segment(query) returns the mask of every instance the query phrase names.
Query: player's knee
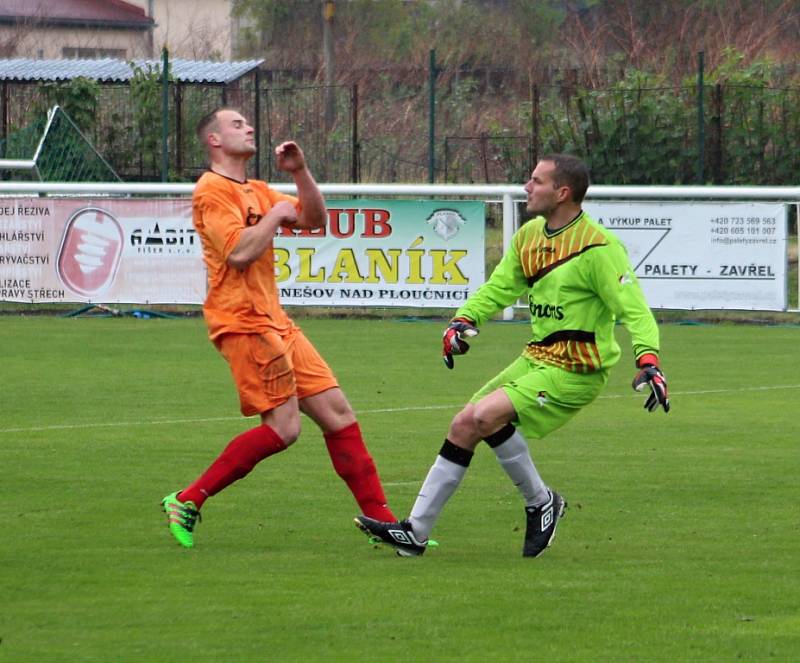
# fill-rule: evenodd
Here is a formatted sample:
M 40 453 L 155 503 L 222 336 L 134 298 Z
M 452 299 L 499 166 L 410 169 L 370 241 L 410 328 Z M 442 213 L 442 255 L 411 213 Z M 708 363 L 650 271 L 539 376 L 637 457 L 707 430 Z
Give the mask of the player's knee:
M 347 427 L 356 422 L 356 415 L 346 402 L 345 405 L 330 412 L 328 417 L 324 423 L 323 421 L 323 427 L 327 426 L 327 430 L 337 431 Z
M 451 423 L 448 435 L 450 439 L 464 439 L 474 437 L 476 433 L 476 425 L 474 417 L 474 407 L 468 407 L 459 412 L 453 419 Z
M 270 426 L 281 439 L 285 446 L 289 447 L 299 438 L 301 431 L 301 424 L 299 416 L 284 419 L 271 423 Z
M 299 438 L 301 430 L 301 419 L 296 399 L 290 399 L 289 401 L 269 411 L 262 413 L 262 423 L 270 427 L 281 439 L 287 448 Z
M 338 416 L 342 417 L 354 415 L 352 408 L 340 388 L 331 390 L 330 409 Z
M 479 403 L 475 408 L 472 414 L 473 423 L 475 432 L 480 438 L 484 438 L 495 432 L 501 424 L 506 423 L 503 421 L 499 421 L 496 415 L 488 408 L 482 407 Z
M 356 421 L 355 413 L 349 403 L 340 389 L 335 389 L 330 392 L 331 396 L 327 410 L 327 415 L 330 419 L 331 424 L 329 429 L 338 430 L 349 425 Z
M 281 437 L 286 447 L 290 446 L 299 438 L 301 431 L 301 425 L 298 418 L 298 421 L 287 426 L 282 433 Z

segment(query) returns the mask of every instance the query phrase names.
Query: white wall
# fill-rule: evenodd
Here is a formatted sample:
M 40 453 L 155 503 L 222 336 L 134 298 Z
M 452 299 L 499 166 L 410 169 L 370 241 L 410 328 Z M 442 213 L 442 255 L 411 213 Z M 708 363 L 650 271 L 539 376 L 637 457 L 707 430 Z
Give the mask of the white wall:
M 120 59 L 137 58 L 149 58 L 148 32 L 136 30 L 112 30 L 62 27 L 42 28 L 27 26 L 1 26 L 0 31 L 0 48 L 8 49 L 4 57 L 16 57 L 40 59 L 59 59 L 64 57 L 64 48 L 96 49 L 98 54 L 86 56 L 90 58 L 100 57 L 100 52 L 115 51 L 104 55 L 104 57 L 116 57 Z
M 153 38 L 154 57 L 158 57 L 163 46 L 167 46 L 172 57 L 203 60 L 210 59 L 232 60 L 232 0 L 126 0 L 131 4 L 142 7 L 148 15 L 152 7 L 152 16 L 156 23 Z

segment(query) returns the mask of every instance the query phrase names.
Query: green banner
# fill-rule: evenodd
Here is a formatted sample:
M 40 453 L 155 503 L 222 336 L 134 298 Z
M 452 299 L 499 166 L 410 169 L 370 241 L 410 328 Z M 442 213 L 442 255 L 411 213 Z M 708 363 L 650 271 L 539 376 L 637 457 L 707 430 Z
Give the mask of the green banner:
M 349 199 L 327 201 L 328 221 L 325 228 L 314 231 L 292 231 L 284 229 L 274 241 L 276 272 L 283 305 L 457 307 L 484 281 L 485 208 L 481 201 L 445 201 Z

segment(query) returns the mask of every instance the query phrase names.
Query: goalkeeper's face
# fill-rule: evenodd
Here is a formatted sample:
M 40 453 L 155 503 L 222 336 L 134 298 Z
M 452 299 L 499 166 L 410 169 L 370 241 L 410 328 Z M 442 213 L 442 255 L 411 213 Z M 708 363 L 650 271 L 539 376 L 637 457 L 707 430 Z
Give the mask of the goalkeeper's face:
M 233 110 L 222 110 L 217 115 L 217 129 L 214 133 L 218 146 L 225 155 L 232 156 L 248 157 L 255 154 L 256 150 L 254 129 L 241 114 Z
M 551 161 L 540 161 L 536 166 L 524 188 L 527 194 L 527 211 L 536 217 L 540 215 L 547 218 L 558 206 L 564 197 L 563 187 L 559 187 L 554 179 L 555 164 Z

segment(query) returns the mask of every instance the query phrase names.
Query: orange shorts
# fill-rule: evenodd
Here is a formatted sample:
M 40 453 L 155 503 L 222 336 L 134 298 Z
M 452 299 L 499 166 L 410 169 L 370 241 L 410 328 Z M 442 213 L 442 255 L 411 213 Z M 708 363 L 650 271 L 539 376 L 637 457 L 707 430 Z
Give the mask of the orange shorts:
M 285 337 L 273 332 L 258 334 L 225 334 L 215 340 L 215 345 L 229 364 L 239 395 L 241 412 L 245 417 L 269 411 L 283 404 L 293 396 L 302 399 L 338 386 L 336 379 L 328 365 L 300 329 L 294 328 Z

